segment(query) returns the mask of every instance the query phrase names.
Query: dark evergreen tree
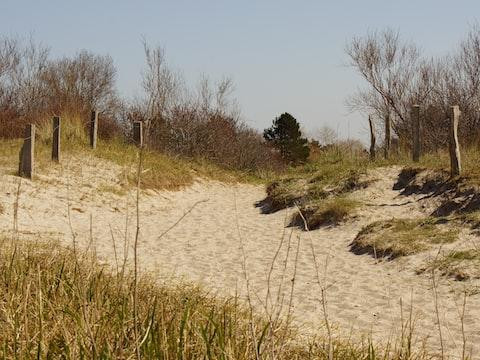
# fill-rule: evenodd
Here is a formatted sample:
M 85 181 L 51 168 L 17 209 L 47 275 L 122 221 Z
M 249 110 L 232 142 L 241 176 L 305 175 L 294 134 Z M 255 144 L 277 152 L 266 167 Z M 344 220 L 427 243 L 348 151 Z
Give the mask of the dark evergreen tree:
M 302 137 L 302 134 L 300 130 L 300 125 L 294 117 L 288 113 L 283 113 L 281 116 L 274 119 L 273 124 L 270 128 L 264 130 L 264 138 L 276 148 L 279 150 L 283 159 L 291 163 L 302 163 L 306 161 L 309 155 L 308 139 Z

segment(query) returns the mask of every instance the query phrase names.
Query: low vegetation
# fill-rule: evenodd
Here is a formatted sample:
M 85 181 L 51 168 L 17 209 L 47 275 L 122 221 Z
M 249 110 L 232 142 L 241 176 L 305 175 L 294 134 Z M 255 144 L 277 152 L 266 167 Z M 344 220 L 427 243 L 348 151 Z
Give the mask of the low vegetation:
M 267 186 L 267 197 L 264 202 L 266 203 L 268 212 L 274 212 L 289 207 L 298 206 L 306 220 L 309 227 L 314 228 L 324 224 L 335 224 L 344 219 L 359 203 L 344 197 L 351 191 L 367 186 L 368 182 L 361 179 L 366 173 L 369 166 L 368 156 L 364 154 L 351 156 L 335 147 L 331 147 L 315 153 L 309 162 L 300 168 L 291 168 L 286 175 L 281 175 Z M 301 220 L 297 218 L 294 222 Z
M 40 239 L 20 240 L 2 236 L 0 250 L 0 335 L 2 341 L 0 352 L 1 358 L 134 358 L 138 348 L 139 356 L 146 359 L 246 359 L 265 358 L 288 359 L 328 359 L 328 341 L 320 339 L 300 340 L 292 327 L 284 323 L 273 324 L 265 318 L 256 316 L 236 298 L 224 299 L 216 298 L 197 287 L 184 284 L 161 285 L 146 277 L 142 277 L 135 284 L 134 276 L 128 269 L 121 266 L 114 270 L 98 263 L 93 254 L 77 253 L 54 242 Z M 403 359 L 406 354 L 411 354 L 410 359 L 425 359 L 423 352 L 414 353 L 411 343 L 406 341 L 380 348 L 368 341 L 357 343 L 335 339 L 331 345 L 333 359 Z M 137 298 L 137 310 L 135 315 L 133 295 L 135 291 Z
M 144 172 L 142 175 L 141 187 L 145 189 L 177 189 L 191 184 L 200 178 L 216 180 L 228 183 L 237 182 L 250 182 L 257 183 L 261 181 L 260 176 L 236 170 L 228 170 L 205 160 L 191 160 L 171 157 L 154 150 L 145 150 L 143 160 Z M 136 184 L 136 167 L 135 165 L 138 161 L 138 150 L 135 146 L 125 143 L 120 140 L 114 140 L 100 142 L 94 156 L 111 161 L 125 168 L 127 172 L 127 178 L 129 184 Z
M 202 159 L 190 159 L 169 156 L 155 150 L 144 149 L 144 171 L 141 184 L 143 189 L 178 189 L 191 184 L 199 178 L 216 180 L 229 183 L 234 182 L 245 182 L 258 183 L 263 182 L 262 178 L 266 178 L 271 176 L 269 171 L 259 171 L 254 173 L 226 168 L 216 165 L 210 161 Z M 101 140 L 97 143 L 97 147 L 94 151 L 89 149 L 87 136 L 81 120 L 75 116 L 62 119 L 61 142 L 63 159 L 74 158 L 79 159 L 86 156 L 91 156 L 110 161 L 124 168 L 120 183 L 125 183 L 126 177 L 126 185 L 136 184 L 136 165 L 138 161 L 138 148 L 122 139 L 118 138 Z M 51 122 L 45 122 L 38 127 L 37 131 L 36 154 L 35 161 L 37 170 L 41 173 L 47 172 L 49 168 L 53 166 L 51 162 Z M 16 174 L 18 167 L 18 156 L 22 140 L 0 140 L 0 166 L 6 169 L 10 174 Z M 126 189 L 109 189 L 122 192 Z
M 419 273 L 435 271 L 439 271 L 444 276 L 450 277 L 456 280 L 461 281 L 480 277 L 480 251 L 477 249 L 466 249 L 462 250 L 452 250 L 442 254 L 427 262 L 426 266 L 418 271 Z
M 358 234 L 351 244 L 351 250 L 358 254 L 367 253 L 371 254 L 377 257 L 386 257 L 391 259 L 402 256 L 406 256 L 418 253 L 429 249 L 434 245 L 450 243 L 454 242 L 457 238 L 458 234 L 458 230 L 450 227 L 446 228 L 440 225 L 438 219 L 430 218 L 424 219 L 394 219 L 374 222 L 364 227 Z
M 459 215 L 454 218 L 461 223 L 461 224 L 469 226 L 473 231 L 473 232 L 478 234 L 480 230 L 480 211 L 471 211 L 473 212 L 464 213 Z
M 305 226 L 309 229 L 314 229 L 324 225 L 337 225 L 348 218 L 361 203 L 360 202 L 344 197 L 340 196 L 338 197 L 334 197 L 318 201 L 318 203 L 312 203 L 304 206 L 300 209 L 301 215 L 298 212 L 294 215 L 293 222 L 301 226 Z

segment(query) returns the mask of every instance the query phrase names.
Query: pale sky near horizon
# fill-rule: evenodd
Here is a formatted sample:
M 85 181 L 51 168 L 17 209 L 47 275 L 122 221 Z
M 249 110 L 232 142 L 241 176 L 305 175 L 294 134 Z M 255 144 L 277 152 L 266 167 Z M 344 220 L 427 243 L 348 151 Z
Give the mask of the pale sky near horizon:
M 364 83 L 348 64 L 344 49 L 349 38 L 387 27 L 400 31 L 402 38 L 416 42 L 427 55 L 443 55 L 456 48 L 480 14 L 480 1 L 416 0 L 392 1 L 382 0 L 344 1 L 253 1 L 187 0 L 167 1 L 85 0 L 81 1 L 55 0 L 0 0 L 0 36 L 33 36 L 35 40 L 49 46 L 53 57 L 73 54 L 82 49 L 112 56 L 118 71 L 118 87 L 121 95 L 132 96 L 140 92 L 140 73 L 144 65 L 144 56 L 141 43 L 142 35 L 152 45 L 160 45 L 165 48 L 168 62 L 175 69 L 182 71 L 188 83 L 195 83 L 203 72 L 214 80 L 226 75 L 233 78 L 236 90 L 234 94 L 240 105 L 244 119 L 250 125 L 261 130 L 271 124 L 273 118 L 286 111 L 297 118 L 305 129 L 313 130 L 327 124 L 338 131 L 342 137 L 366 139 L 366 119 L 358 113 L 349 114 L 344 100 Z

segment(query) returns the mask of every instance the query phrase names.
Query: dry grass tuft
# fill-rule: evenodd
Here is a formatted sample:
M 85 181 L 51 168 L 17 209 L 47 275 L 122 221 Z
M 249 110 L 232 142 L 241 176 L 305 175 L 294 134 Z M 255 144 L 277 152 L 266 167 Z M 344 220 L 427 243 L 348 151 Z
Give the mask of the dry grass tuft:
M 457 239 L 458 233 L 457 229 L 440 227 L 437 220 L 430 218 L 416 220 L 410 219 L 393 219 L 385 221 L 379 221 L 369 224 L 361 230 L 351 244 L 352 251 L 358 254 L 369 253 L 375 256 L 393 258 L 415 254 L 429 249 L 432 245 L 439 244 L 452 243 Z
M 438 270 L 443 276 L 447 276 L 453 278 L 458 281 L 462 281 L 472 279 L 476 279 L 480 278 L 480 251 L 477 249 L 466 249 L 464 250 L 452 250 L 428 262 L 426 266 L 418 271 L 419 273 L 430 272 L 433 270 Z
M 360 202 L 340 196 L 319 201 L 313 205 L 302 206 L 300 209 L 309 229 L 314 229 L 326 225 L 337 225 L 351 216 L 355 209 L 361 205 Z M 303 220 L 297 212 L 292 221 L 296 224 L 301 224 Z

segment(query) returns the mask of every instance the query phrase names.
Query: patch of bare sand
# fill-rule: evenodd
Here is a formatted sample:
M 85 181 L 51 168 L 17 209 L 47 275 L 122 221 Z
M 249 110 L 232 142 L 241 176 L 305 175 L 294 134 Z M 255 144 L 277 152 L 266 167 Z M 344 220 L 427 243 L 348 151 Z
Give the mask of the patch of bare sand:
M 304 333 L 324 332 L 325 323 L 320 286 L 325 288 L 327 315 L 335 334 L 346 336 L 362 336 L 371 334 L 376 341 L 397 337 L 401 330 L 401 318 L 405 323 L 412 312 L 417 337 L 422 340 L 427 339 L 431 347 L 440 350 L 439 337 L 431 275 L 415 275 L 415 269 L 425 259 L 418 255 L 393 261 L 379 261 L 368 255 L 355 255 L 349 251 L 349 245 L 363 226 L 373 221 L 395 217 L 410 217 L 425 216 L 431 204 L 413 196 L 403 197 L 392 188 L 400 168 L 376 169 L 369 176 L 378 180 L 366 188 L 351 195 L 364 203 L 354 219 L 342 225 L 308 232 L 285 226 L 293 210 L 289 209 L 266 215 L 255 204 L 265 197 L 263 187 L 244 185 L 226 185 L 216 182 L 201 181 L 181 191 L 142 192 L 140 206 L 141 232 L 138 252 L 141 269 L 152 274 L 160 280 L 182 279 L 199 283 L 222 295 L 238 294 L 246 299 L 246 277 L 250 288 L 250 300 L 259 311 L 266 308 L 270 312 L 281 307 L 284 313 L 290 309 L 296 322 Z M 118 188 L 123 169 L 113 164 L 90 157 L 81 159 L 71 159 L 62 166 L 56 166 L 34 181 L 22 180 L 18 216 L 19 231 L 51 235 L 55 234 L 67 244 L 72 245 L 72 228 L 79 246 L 86 247 L 91 241 L 100 257 L 112 264 L 122 261 L 125 237 L 131 250 L 135 229 L 135 191 L 123 195 L 106 190 Z M 463 345 L 460 318 L 462 299 L 461 284 L 438 278 L 437 296 L 442 335 L 446 351 L 453 356 L 461 354 Z M 19 179 L 0 169 L 0 201 L 5 209 L 0 216 L 0 227 L 4 230 L 12 230 L 14 206 Z M 468 351 L 479 357 L 480 325 L 480 295 L 468 297 L 465 324 Z M 291 304 L 289 300 L 292 285 L 294 289 Z M 112 235 L 115 240 L 116 257 L 114 250 Z M 313 247 L 317 263 L 315 267 Z

